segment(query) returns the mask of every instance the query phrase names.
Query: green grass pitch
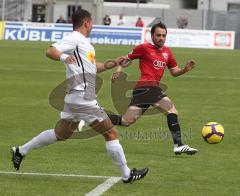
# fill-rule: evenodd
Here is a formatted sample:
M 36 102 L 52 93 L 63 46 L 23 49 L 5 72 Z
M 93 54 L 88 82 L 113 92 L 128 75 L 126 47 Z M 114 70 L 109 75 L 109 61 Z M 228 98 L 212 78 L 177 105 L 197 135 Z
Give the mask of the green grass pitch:
M 168 85 L 167 95 L 172 99 L 180 113 L 179 117 L 182 129 L 184 142 L 198 149 L 199 153 L 194 156 L 181 155 L 176 157 L 172 151 L 172 141 L 167 126 L 165 117 L 161 114 L 145 116 L 139 119 L 137 123 L 127 128 L 118 127 L 122 144 L 125 150 L 129 167 L 149 167 L 150 171 L 146 178 L 131 185 L 119 182 L 110 188 L 104 195 L 162 195 L 166 196 L 231 195 L 239 195 L 240 189 L 240 158 L 239 154 L 240 142 L 239 118 L 240 114 L 239 90 L 240 78 L 240 50 L 222 50 L 186 49 L 174 48 L 171 50 L 182 67 L 188 59 L 194 59 L 197 63 L 196 69 L 179 78 L 172 78 L 166 70 L 163 82 Z M 60 114 L 48 104 L 48 96 L 52 89 L 65 79 L 65 69 L 63 64 L 51 60 L 45 57 L 45 50 L 51 43 L 6 41 L 0 41 L 0 87 L 1 91 L 0 106 L 0 171 L 12 172 L 10 149 L 11 145 L 21 145 L 42 131 L 53 127 Z M 100 136 L 87 140 L 72 139 L 36 150 L 31 151 L 23 162 L 20 172 L 27 172 L 108 176 L 119 176 L 118 170 L 106 152 L 104 139 Z M 83 195 L 105 181 L 105 179 L 93 178 L 82 178 L 42 176 L 8 175 L 0 173 L 0 195 Z M 225 129 L 225 136 L 222 143 L 214 145 L 207 144 L 201 137 L 202 126 L 209 121 L 216 121 L 222 124 Z M 129 46 L 105 46 L 95 45 L 98 62 L 126 54 L 133 48 Z M 114 111 L 110 94 L 110 77 L 113 71 L 108 71 L 99 75 L 105 81 L 98 97 L 99 102 L 104 108 Z M 138 66 L 136 61 L 132 66 L 125 69 L 130 80 L 136 80 L 138 76 Z

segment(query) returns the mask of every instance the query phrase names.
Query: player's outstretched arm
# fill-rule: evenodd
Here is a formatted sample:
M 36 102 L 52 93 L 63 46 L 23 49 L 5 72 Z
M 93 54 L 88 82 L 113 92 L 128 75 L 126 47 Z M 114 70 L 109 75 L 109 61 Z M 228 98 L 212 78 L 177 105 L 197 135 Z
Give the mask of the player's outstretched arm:
M 107 61 L 103 63 L 99 62 L 96 62 L 97 72 L 98 73 L 105 71 L 109 69 L 111 69 L 117 66 L 117 61 L 115 60 L 107 60 Z
M 190 71 L 194 68 L 196 64 L 195 61 L 191 60 L 189 60 L 186 64 L 184 68 L 181 68 L 177 66 L 177 67 L 170 69 L 170 72 L 173 77 L 176 77 L 184 74 Z
M 54 60 L 58 60 L 57 61 L 59 60 L 65 63 L 72 64 L 76 62 L 76 60 L 74 56 L 73 55 L 69 55 L 61 52 L 57 49 L 55 47 L 52 47 L 48 48 L 46 52 L 46 56 Z
M 126 67 L 130 65 L 131 61 L 127 56 L 121 56 L 114 60 L 107 60 L 106 62 L 102 63 L 98 62 L 96 63 L 97 69 L 97 73 L 99 73 L 105 71 L 109 69 L 111 69 L 117 66 L 118 68 L 116 69 L 121 69 L 118 67 Z
M 131 58 L 130 60 L 128 56 L 120 56 L 122 57 L 118 57 L 116 60 L 118 65 L 122 67 L 126 67 L 130 65 L 132 61 Z
M 113 84 L 120 76 L 123 72 L 123 67 L 118 65 L 116 70 L 112 75 L 111 80 Z
M 118 65 L 116 70 L 112 75 L 111 80 L 113 84 L 120 76 L 123 72 L 123 68 L 128 66 L 130 65 L 132 61 L 127 57 L 129 56 L 120 56 L 122 57 L 118 57 L 116 60 Z

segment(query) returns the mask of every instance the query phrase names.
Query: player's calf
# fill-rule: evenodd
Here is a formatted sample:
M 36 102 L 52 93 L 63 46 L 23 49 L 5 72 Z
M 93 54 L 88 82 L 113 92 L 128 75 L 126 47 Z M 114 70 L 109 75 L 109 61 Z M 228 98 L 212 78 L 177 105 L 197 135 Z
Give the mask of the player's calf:
M 125 118 L 127 117 L 123 117 L 120 115 L 112 114 L 108 114 L 108 116 L 110 119 L 113 125 L 125 126 L 126 127 L 130 126 L 130 125 L 135 123 L 137 119 L 138 118 L 132 117 L 128 118 L 130 117 Z

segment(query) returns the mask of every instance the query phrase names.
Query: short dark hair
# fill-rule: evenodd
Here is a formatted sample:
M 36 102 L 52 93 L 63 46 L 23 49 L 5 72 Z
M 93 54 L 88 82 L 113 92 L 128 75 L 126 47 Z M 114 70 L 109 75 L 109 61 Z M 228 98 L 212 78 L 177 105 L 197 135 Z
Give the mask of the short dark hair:
M 73 29 L 74 29 L 83 25 L 84 21 L 87 19 L 91 20 L 92 19 L 91 15 L 87 10 L 81 9 L 73 13 L 72 18 Z
M 166 34 L 167 33 L 167 29 L 165 24 L 161 22 L 159 23 L 158 23 L 152 26 L 151 31 L 151 35 L 153 35 L 155 31 L 156 28 L 161 28 L 166 30 Z

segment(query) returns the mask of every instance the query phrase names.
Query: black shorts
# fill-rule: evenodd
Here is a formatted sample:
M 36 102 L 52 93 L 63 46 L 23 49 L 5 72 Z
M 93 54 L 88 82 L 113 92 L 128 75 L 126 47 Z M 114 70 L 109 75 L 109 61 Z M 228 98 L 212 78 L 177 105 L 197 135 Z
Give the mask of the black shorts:
M 135 106 L 139 107 L 143 109 L 143 113 L 145 111 L 151 106 L 163 98 L 167 96 L 159 86 L 149 86 L 147 87 L 139 87 L 133 90 L 132 97 L 131 101 L 130 106 Z

